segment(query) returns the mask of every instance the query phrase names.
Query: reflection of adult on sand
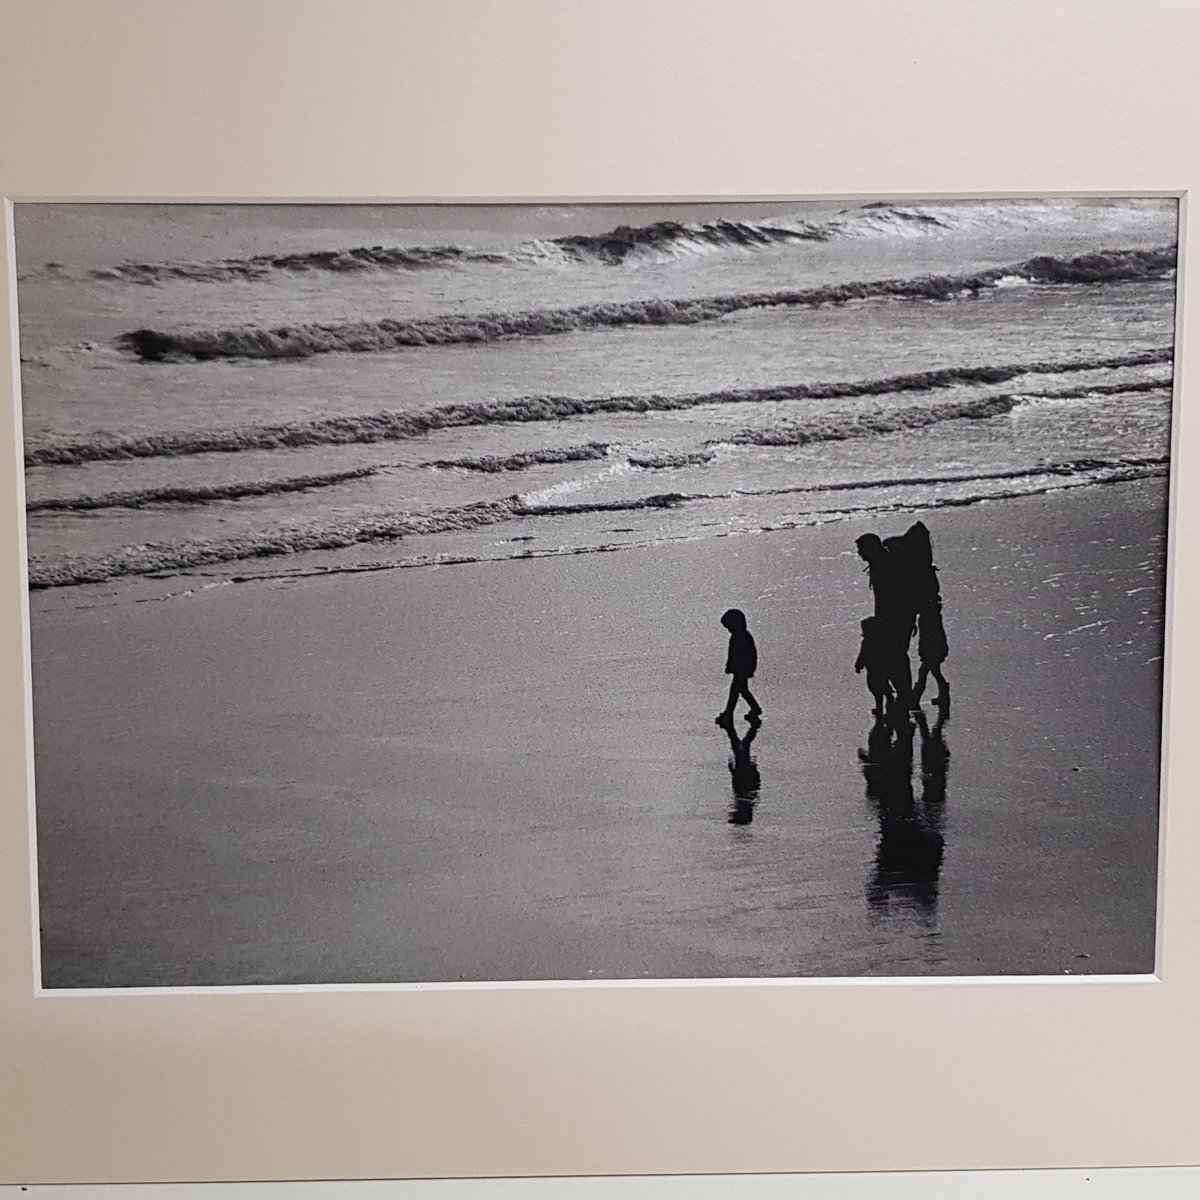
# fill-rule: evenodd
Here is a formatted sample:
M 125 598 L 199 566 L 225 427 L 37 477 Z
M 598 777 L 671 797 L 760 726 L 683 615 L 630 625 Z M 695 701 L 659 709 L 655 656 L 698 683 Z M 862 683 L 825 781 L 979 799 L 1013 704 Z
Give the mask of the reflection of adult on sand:
M 739 738 L 731 723 L 724 726 L 728 735 L 733 756 L 728 764 L 731 780 L 734 800 L 728 819 L 730 824 L 745 825 L 751 823 L 761 786 L 761 776 L 755 760 L 750 757 L 750 748 L 760 728 L 759 724 L 752 724 L 745 736 Z
M 878 719 L 868 734 L 868 748 L 859 752 L 868 797 L 876 803 L 880 829 L 874 869 L 868 885 L 868 901 L 873 908 L 885 909 L 895 900 L 931 913 L 936 905 L 944 849 L 943 828 L 946 787 L 946 767 L 949 756 L 941 733 L 946 719 L 943 713 L 931 732 L 922 714 L 916 719 L 921 735 L 922 793 L 919 806 L 914 796 L 912 780 L 914 725 L 907 718 L 889 723 Z
M 948 718 L 948 709 L 942 706 L 934 726 L 930 729 L 923 713 L 918 710 L 914 715 L 921 735 L 922 806 L 923 817 L 928 827 L 941 835 L 944 826 L 949 750 L 945 744 L 943 730 Z

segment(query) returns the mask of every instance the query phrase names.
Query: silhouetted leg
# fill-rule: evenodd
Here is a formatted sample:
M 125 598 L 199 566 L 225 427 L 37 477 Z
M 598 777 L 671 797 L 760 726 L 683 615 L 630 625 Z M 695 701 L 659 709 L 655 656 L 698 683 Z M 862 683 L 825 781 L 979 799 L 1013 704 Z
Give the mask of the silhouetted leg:
M 892 674 L 892 682 L 895 693 L 896 706 L 902 710 L 906 710 L 913 704 L 913 687 L 911 671 L 907 650 L 902 653 L 898 654 L 894 662 Z
M 732 722 L 734 712 L 740 689 L 738 677 L 734 676 L 731 680 L 726 707 L 716 718 L 717 724 L 726 724 Z
M 917 678 L 913 688 L 913 702 L 918 703 L 924 691 L 930 670 L 923 662 L 919 669 Z
M 744 680 L 741 683 L 740 693 L 746 700 L 751 710 L 749 715 L 751 719 L 758 719 L 762 711 L 761 707 L 750 691 L 748 686 L 748 682 Z
M 943 676 L 940 665 L 932 666 L 932 674 L 938 684 L 939 689 L 936 703 L 940 706 L 948 705 L 950 700 L 950 691 L 948 683 Z
M 881 628 L 881 665 L 885 665 L 886 676 L 894 694 L 892 708 L 907 712 L 912 696 L 912 680 L 909 651 L 912 628 L 890 621 Z

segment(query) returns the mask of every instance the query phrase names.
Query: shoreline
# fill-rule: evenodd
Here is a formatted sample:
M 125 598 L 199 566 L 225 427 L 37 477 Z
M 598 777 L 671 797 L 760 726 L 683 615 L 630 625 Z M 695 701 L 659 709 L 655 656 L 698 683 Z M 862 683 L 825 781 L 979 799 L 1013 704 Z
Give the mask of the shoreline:
M 518 535 L 499 539 L 497 544 L 524 543 L 520 553 L 439 554 L 379 560 L 368 556 L 378 545 L 370 539 L 325 549 L 273 550 L 259 557 L 219 559 L 188 570 L 163 567 L 157 570 L 61 583 L 43 583 L 30 572 L 31 605 L 36 613 L 52 613 L 62 607 L 89 607 L 72 602 L 76 596 L 115 608 L 130 601 L 171 600 L 222 587 L 318 580 L 403 570 L 425 570 L 653 549 L 726 537 L 787 533 L 863 519 L 864 508 L 816 510 L 805 520 L 781 518 L 778 523 L 731 528 L 716 536 L 688 530 L 669 535 L 656 530 L 649 540 L 533 548 L 534 536 Z M 998 491 L 989 495 L 941 497 L 935 505 L 900 499 L 887 508 L 874 510 L 881 519 L 896 520 L 1000 501 L 1030 499 L 1083 488 L 1102 488 L 1143 480 L 1168 479 L 1169 458 L 1133 458 L 1107 464 L 1051 464 L 1035 468 L 1015 468 L 983 473 L 877 481 L 869 483 L 833 483 L 779 490 L 734 492 L 728 497 L 785 497 L 792 494 L 854 493 L 872 488 L 923 488 L 969 482 L 1017 480 L 1032 476 L 1060 479 L 1076 471 L 1108 469 L 1109 475 L 1078 478 L 1031 491 Z M 659 493 L 625 502 L 567 506 L 561 511 L 524 506 L 523 493 L 513 492 L 488 501 L 496 513 L 479 520 L 475 531 L 492 531 L 525 518 L 654 512 L 675 507 L 676 493 Z M 245 562 L 247 571 L 220 577 L 211 572 Z M 134 546 L 118 553 L 151 552 L 154 547 Z M 402 545 L 409 535 L 398 535 L 384 545 Z M 451 535 L 471 531 L 469 526 L 455 526 Z M 438 536 L 422 527 L 418 532 L 426 538 Z M 477 503 L 457 510 L 463 512 L 484 507 Z M 329 565 L 330 552 L 336 555 L 339 565 Z M 712 498 L 682 496 L 682 501 Z
M 160 603 L 35 612 L 35 707 L 46 987 L 789 976 L 1142 973 L 1154 968 L 1165 480 L 1153 479 L 771 532 L 622 551 L 338 576 L 212 589 Z M 852 540 L 870 527 L 896 533 L 920 516 L 931 526 L 945 599 L 954 707 L 945 730 L 943 849 L 929 889 L 879 889 L 880 874 L 911 861 L 868 795 L 858 752 L 870 731 L 869 695 L 853 668 L 859 619 L 871 606 Z M 767 716 L 752 748 L 762 786 L 749 823 L 734 824 L 728 740 L 711 722 L 725 689 L 720 611 L 746 609 L 763 664 L 754 684 Z M 913 758 L 915 799 L 929 784 L 918 738 Z

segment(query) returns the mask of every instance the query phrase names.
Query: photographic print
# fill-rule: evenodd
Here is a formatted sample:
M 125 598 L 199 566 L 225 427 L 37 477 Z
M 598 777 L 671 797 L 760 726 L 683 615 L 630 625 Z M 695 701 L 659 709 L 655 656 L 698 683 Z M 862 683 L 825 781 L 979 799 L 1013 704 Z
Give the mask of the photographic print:
M 1158 198 L 879 200 L 864 202 L 321 206 L 18 203 L 15 207 L 32 662 L 40 975 L 45 989 L 550 981 L 1141 974 L 1154 970 L 1178 201 Z

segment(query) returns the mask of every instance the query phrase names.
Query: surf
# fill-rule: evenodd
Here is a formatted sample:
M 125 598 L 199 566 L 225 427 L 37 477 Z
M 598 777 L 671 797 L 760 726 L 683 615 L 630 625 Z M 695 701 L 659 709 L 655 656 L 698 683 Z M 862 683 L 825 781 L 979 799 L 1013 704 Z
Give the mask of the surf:
M 176 544 L 140 544 L 105 553 L 68 555 L 54 560 L 32 559 L 29 565 L 29 587 L 36 590 L 100 583 L 126 577 L 170 574 L 252 560 L 274 558 L 309 552 L 334 551 L 371 543 L 392 543 L 417 536 L 475 530 L 509 521 L 650 510 L 675 510 L 715 500 L 857 491 L 934 484 L 1006 481 L 1033 485 L 1001 492 L 984 491 L 958 496 L 924 496 L 919 506 L 924 509 L 961 505 L 1085 484 L 1123 482 L 1164 474 L 1168 468 L 1167 457 L 1107 459 L 1083 459 L 1038 464 L 1024 469 L 929 477 L 870 479 L 804 486 L 731 492 L 661 493 L 630 499 L 572 503 L 520 494 L 431 512 L 371 514 L 327 523 L 278 529 L 223 539 L 202 539 Z M 868 509 L 819 511 L 803 515 L 811 521 L 832 520 L 869 511 L 888 511 L 906 507 L 894 498 Z M 480 561 L 459 554 L 448 562 Z M 764 524 L 759 532 L 791 526 Z M 593 550 L 619 549 L 608 543 Z M 576 548 L 569 552 L 584 553 L 590 548 Z
M 93 462 L 319 446 L 365 444 L 412 439 L 449 428 L 558 421 L 604 413 L 677 412 L 701 406 L 849 398 L 935 391 L 961 386 L 997 385 L 1028 376 L 1165 365 L 1173 362 L 1173 347 L 1162 347 L 1127 355 L 946 368 L 867 379 L 792 384 L 680 394 L 636 393 L 596 397 L 533 395 L 509 400 L 451 404 L 424 410 L 340 416 L 280 424 L 128 436 L 98 431 L 86 439 L 27 445 L 24 458 L 27 467 L 83 464 Z
M 643 224 L 623 224 L 598 234 L 572 234 L 528 240 L 506 249 L 490 249 L 466 244 L 364 245 L 205 259 L 125 262 L 78 271 L 57 260 L 21 270 L 18 281 L 39 278 L 86 278 L 120 284 L 152 286 L 174 281 L 204 284 L 283 281 L 296 275 L 315 272 L 339 275 L 367 272 L 400 274 L 476 266 L 525 267 L 564 265 L 635 266 L 642 262 L 663 263 L 704 255 L 757 252 L 776 247 L 796 247 L 845 239 L 929 239 L 974 232 L 1022 231 L 1031 233 L 1078 219 L 1062 203 L 1010 202 L 1002 204 L 915 203 L 874 202 L 815 219 L 796 214 L 760 218 L 716 218 L 698 221 L 659 220 Z M 1131 219 L 1147 230 L 1156 219 L 1157 212 L 1122 209 L 1111 212 L 1117 228 L 1126 227 Z
M 652 299 L 579 305 L 560 308 L 449 314 L 425 318 L 263 327 L 251 326 L 190 330 L 136 329 L 115 338 L 116 348 L 143 361 L 297 360 L 325 354 L 396 352 L 419 347 L 488 344 L 507 339 L 555 336 L 567 333 L 640 326 L 694 325 L 756 308 L 810 308 L 873 300 L 946 301 L 972 298 L 996 288 L 1002 280 L 1022 279 L 1032 285 L 1092 285 L 1167 278 L 1176 269 L 1176 247 L 1103 251 L 1066 258 L 1044 254 L 1015 264 L 964 274 L 853 281 L 802 289 L 753 292 L 682 299 Z

